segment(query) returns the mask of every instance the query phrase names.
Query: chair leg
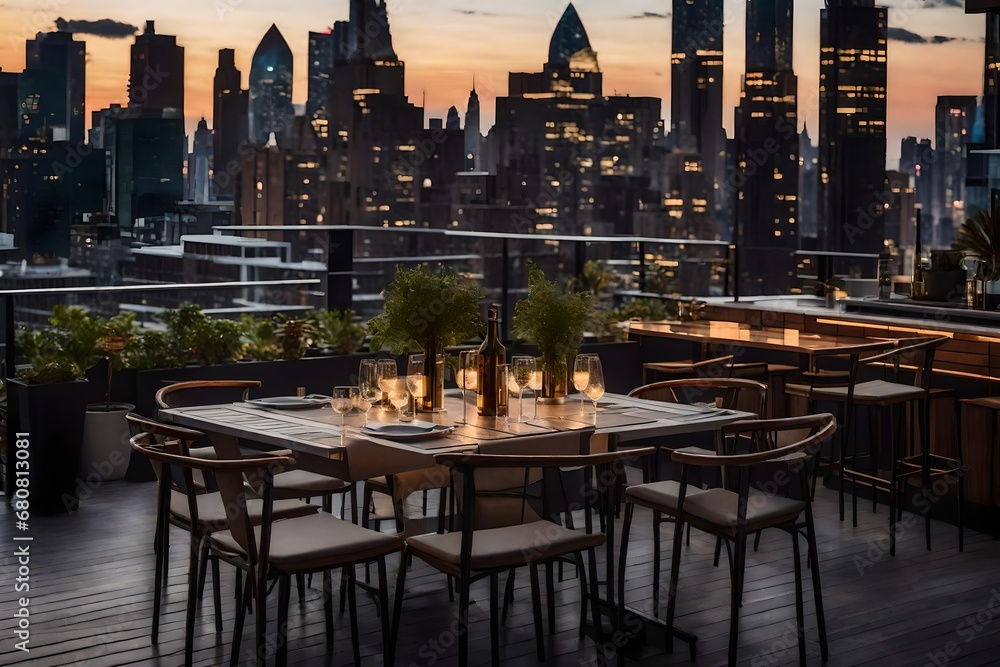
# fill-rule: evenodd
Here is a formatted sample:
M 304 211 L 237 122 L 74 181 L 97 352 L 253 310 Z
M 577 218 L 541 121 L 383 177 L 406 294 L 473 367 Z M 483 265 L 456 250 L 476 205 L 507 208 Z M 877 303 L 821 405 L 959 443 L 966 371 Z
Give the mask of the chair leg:
M 811 572 L 814 594 L 814 598 L 820 641 L 822 660 L 826 661 L 828 657 L 828 648 L 825 621 L 825 616 L 822 598 L 822 589 L 821 585 L 815 527 L 811 510 L 807 505 L 806 514 L 806 533 L 809 557 L 812 564 Z
M 596 553 L 594 549 L 589 549 L 587 558 L 589 573 L 587 577 L 590 589 L 590 601 L 591 611 L 596 632 L 596 636 L 598 645 L 604 645 L 604 640 L 603 623 L 599 606 L 600 595 Z
M 654 588 L 653 607 L 653 617 L 659 616 L 660 596 L 654 593 L 659 590 L 660 584 L 662 551 L 660 526 L 662 521 L 660 512 L 653 512 L 653 584 Z M 626 503 L 625 523 L 623 527 L 621 551 L 624 559 L 624 553 L 626 548 L 627 534 L 629 524 L 634 511 L 633 507 L 630 503 Z M 620 575 L 619 580 L 619 587 L 624 586 Z M 621 567 L 619 572 L 623 574 Z
M 492 662 L 492 667 L 500 667 L 500 647 L 499 636 L 500 632 L 499 603 L 499 585 L 498 581 L 499 577 L 497 573 L 489 574 L 489 587 L 490 639 Z
M 459 583 L 459 622 L 460 626 L 459 635 L 459 667 L 468 667 L 469 659 L 469 616 L 470 594 L 470 582 L 468 576 L 461 576 Z M 536 627 L 536 632 L 540 638 L 540 627 Z M 407 553 L 404 550 L 404 559 Z
M 735 555 L 733 565 L 733 588 L 731 592 L 731 612 L 728 655 L 729 664 L 735 665 L 737 658 L 739 627 L 739 617 L 742 598 L 743 580 L 743 572 L 745 563 L 746 545 L 746 534 L 737 533 L 734 547 Z
M 579 638 L 582 639 L 585 637 L 585 631 L 587 608 L 587 604 L 589 595 L 587 589 L 587 579 L 585 573 L 585 566 L 581 555 L 578 551 L 575 556 L 580 586 L 581 603 L 580 607 L 579 630 Z
M 390 616 L 388 596 L 388 584 L 387 571 L 385 557 L 383 556 L 378 559 L 379 590 L 378 595 L 379 607 L 381 611 L 380 615 L 383 645 L 383 665 L 386 667 L 393 667 L 394 657 L 392 648 L 390 624 Z
M 203 598 L 208 566 L 209 543 L 206 537 L 202 536 L 200 540 L 198 563 L 198 599 L 201 600 Z
M 516 571 L 512 569 L 508 573 L 501 613 L 501 617 L 502 621 L 506 621 L 510 605 L 512 604 L 514 597 L 515 579 Z M 449 593 L 451 597 L 449 601 L 453 601 L 452 588 L 452 577 L 448 577 Z
M 185 665 L 191 665 L 193 661 L 193 650 L 194 628 L 196 613 L 196 603 L 198 599 L 199 553 L 198 539 L 194 533 L 190 533 L 190 540 L 189 568 L 188 577 L 188 593 L 185 628 Z
M 154 580 L 154 589 L 153 618 L 151 632 L 151 643 L 155 646 L 158 642 L 158 635 L 161 604 L 164 585 L 163 578 L 161 574 L 167 567 L 165 560 L 166 556 L 166 550 L 162 542 L 156 553 L 156 558 Z
M 222 630 L 221 582 L 220 581 L 219 562 L 218 558 L 209 558 L 212 566 L 213 588 L 215 619 L 216 632 L 221 634 Z
M 684 525 L 678 516 L 673 540 L 671 570 L 668 588 L 668 597 L 666 623 L 666 641 L 665 652 L 672 653 L 673 648 L 673 631 L 676 606 L 676 598 L 678 583 L 682 538 Z
M 231 651 L 230 666 L 235 667 L 240 663 L 240 648 L 247 608 L 250 606 L 252 598 L 251 579 L 248 577 L 244 586 L 237 586 L 237 610 L 233 632 L 232 646 Z
M 923 402 L 923 408 L 921 412 L 921 429 L 922 463 L 923 472 L 922 477 L 922 489 L 925 494 L 929 493 L 931 489 L 931 451 L 930 408 L 929 393 Z M 930 511 L 926 511 L 924 515 L 926 549 L 931 551 L 931 520 Z
M 322 574 L 323 576 L 323 596 L 325 639 L 327 644 L 332 645 L 334 641 L 333 610 L 332 591 L 332 574 L 330 570 L 324 570 Z M 341 594 L 343 597 L 346 586 L 346 578 L 343 579 L 341 589 Z
M 548 620 L 549 632 L 554 634 L 556 630 L 555 615 L 554 571 L 552 561 L 545 563 L 546 597 L 546 605 Z
M 793 543 L 793 551 L 795 586 L 795 604 L 797 624 L 797 634 L 800 664 L 806 665 L 805 626 L 803 600 L 801 557 L 800 553 L 799 534 L 793 525 L 790 532 Z
M 390 644 L 390 654 L 394 659 L 396 652 L 401 614 L 403 598 L 405 590 L 405 581 L 407 568 L 401 566 L 398 571 L 395 593 L 394 606 L 393 613 L 391 619 Z M 404 563 L 408 555 L 408 547 L 404 547 L 402 554 L 402 559 Z
M 261 563 L 257 566 L 261 570 L 256 587 L 256 600 L 254 609 L 256 630 L 255 645 L 256 654 L 255 657 L 257 667 L 265 667 L 267 614 L 266 603 L 267 588 L 266 583 L 266 576 L 263 572 L 267 564 Z
M 354 566 L 348 566 L 348 590 L 347 594 L 350 613 L 351 637 L 352 648 L 355 665 L 361 665 L 359 636 L 356 591 L 355 570 Z
M 625 617 L 626 611 L 625 588 L 625 578 L 630 529 L 634 514 L 634 505 L 630 502 L 626 502 L 622 529 L 618 568 L 618 598 L 616 608 L 616 614 L 615 631 L 625 637 Z M 657 615 L 660 586 L 658 574 L 653 580 L 654 608 L 654 616 Z M 617 646 L 617 663 L 619 667 L 623 667 L 625 658 L 624 646 Z M 658 530 L 654 530 L 654 544 L 658 544 L 659 540 Z M 658 573 L 658 555 L 655 561 L 656 565 L 654 571 Z M 654 526 L 658 525 L 654 520 Z
M 532 605 L 532 609 L 536 639 L 536 651 L 539 661 L 545 661 L 545 652 L 542 623 L 542 616 L 540 600 L 540 591 L 538 571 L 538 565 L 532 561 L 529 565 Z
M 279 579 L 279 587 L 277 627 L 276 648 L 276 663 L 277 667 L 286 667 L 287 663 L 288 635 L 288 608 L 290 601 L 290 595 L 291 581 L 289 575 L 282 575 Z

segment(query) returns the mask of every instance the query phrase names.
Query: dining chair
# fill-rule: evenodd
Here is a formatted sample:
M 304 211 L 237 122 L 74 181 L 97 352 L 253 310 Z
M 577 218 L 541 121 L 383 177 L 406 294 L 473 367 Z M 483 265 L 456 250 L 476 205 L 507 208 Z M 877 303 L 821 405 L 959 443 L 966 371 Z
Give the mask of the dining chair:
M 254 380 L 196 380 L 174 383 L 163 387 L 157 391 L 155 398 L 159 408 L 175 408 L 247 400 L 250 389 L 261 387 L 261 382 Z M 314 497 L 321 497 L 323 510 L 332 514 L 332 497 L 337 494 L 342 496 L 340 515 L 344 519 L 347 493 L 352 495 L 352 515 L 356 514 L 356 492 L 353 484 L 334 477 L 299 469 L 293 469 L 274 474 L 274 500 L 303 499 L 308 502 Z M 198 447 L 192 449 L 191 455 L 204 458 L 216 458 L 213 447 Z M 241 449 L 242 455 L 252 457 L 258 454 L 257 450 Z
M 657 381 L 697 377 L 718 379 L 730 377 L 735 356 L 731 354 L 699 361 L 683 360 L 656 362 L 648 362 L 643 364 L 643 382 L 647 384 Z
M 806 655 L 799 536 L 805 534 L 809 558 L 822 657 L 825 662 L 828 653 L 816 537 L 808 485 L 808 463 L 822 442 L 836 431 L 836 420 L 830 413 L 811 416 L 737 422 L 723 427 L 724 441 L 740 445 L 748 443 L 749 451 L 742 453 L 716 454 L 691 450 L 674 450 L 670 457 L 682 466 L 677 496 L 659 494 L 647 484 L 627 489 L 618 574 L 618 626 L 624 627 L 626 613 L 624 585 L 630 532 L 636 505 L 658 512 L 673 511 L 676 515 L 666 619 L 668 649 L 672 647 L 680 564 L 683 527 L 689 525 L 724 540 L 732 556 L 730 560 L 731 595 L 728 663 L 735 666 L 737 660 L 740 612 L 747 553 L 747 536 L 769 528 L 778 528 L 792 535 L 795 579 L 795 603 L 800 663 L 805 664 Z M 780 463 L 799 483 L 800 499 L 779 495 L 776 484 L 762 483 L 751 491 L 752 472 L 758 467 Z M 724 487 L 696 491 L 688 485 L 692 470 L 706 467 L 727 469 Z M 658 579 L 654 583 L 654 596 L 659 597 L 660 585 Z M 619 652 L 619 664 L 623 664 L 624 652 Z
M 324 576 L 323 598 L 327 642 L 333 642 L 331 578 L 330 570 L 342 568 L 348 569 L 352 646 L 355 664 L 361 664 L 357 611 L 353 572 L 355 565 L 374 561 L 378 564 L 379 578 L 378 598 L 383 634 L 384 665 L 392 665 L 386 557 L 402 550 L 403 542 L 400 537 L 369 530 L 323 512 L 278 520 L 275 510 L 277 503 L 273 498 L 273 476 L 276 468 L 295 464 L 288 451 L 265 453 L 254 459 L 218 460 L 197 458 L 169 452 L 170 447 L 147 440 L 145 434 L 132 438 L 132 447 L 167 469 L 172 466 L 181 469 L 187 481 L 194 469 L 210 472 L 218 485 L 227 510 L 228 529 L 211 533 L 207 538 L 213 556 L 230 563 L 247 573 L 237 610 L 230 664 L 238 665 L 245 613 L 252 606 L 257 630 L 253 664 L 264 665 L 268 650 L 266 598 L 271 580 L 277 580 L 278 602 L 276 665 L 287 665 L 288 633 L 288 611 L 291 577 L 320 571 Z M 192 633 L 197 582 L 189 575 L 189 584 L 185 657 L 189 665 L 193 647 Z M 255 495 L 247 491 L 247 478 L 262 479 L 262 486 Z M 260 503 L 262 521 L 256 522 L 254 506 Z M 188 504 L 196 510 L 196 495 L 188 494 Z
M 696 403 L 721 404 L 723 408 L 749 412 L 764 417 L 767 401 L 768 385 L 750 379 L 683 379 L 655 383 L 634 389 L 628 396 L 650 400 L 687 404 Z M 653 458 L 653 472 L 647 475 L 641 487 L 634 487 L 637 493 L 657 504 L 663 510 L 654 510 L 653 518 L 654 568 L 654 580 L 659 580 L 662 543 L 660 525 L 675 521 L 677 499 L 679 495 L 679 482 L 674 479 L 651 481 L 661 477 L 660 460 L 661 451 L 669 456 L 673 449 L 665 444 L 660 444 Z M 716 431 L 714 445 L 715 453 L 723 453 L 722 431 Z M 720 564 L 722 541 L 718 539 L 714 559 L 715 567 Z M 654 614 L 659 612 L 659 598 L 653 598 Z M 698 485 L 691 485 L 688 493 L 697 493 L 701 491 Z M 690 526 L 687 539 L 690 544 Z M 699 449 L 689 446 L 685 449 Z
M 841 520 L 845 516 L 844 501 L 846 483 L 850 481 L 853 525 L 857 527 L 857 485 L 862 484 L 871 488 L 873 509 L 877 509 L 878 491 L 888 494 L 890 555 L 895 555 L 896 537 L 895 525 L 901 513 L 908 479 L 919 479 L 921 493 L 926 500 L 935 479 L 957 477 L 958 505 L 959 551 L 964 550 L 964 476 L 956 473 L 963 469 L 960 432 L 955 435 L 956 456 L 952 458 L 933 453 L 930 423 L 930 399 L 955 395 L 936 393 L 931 386 L 935 352 L 949 341 L 950 337 L 917 337 L 897 340 L 894 348 L 853 361 L 847 385 L 810 387 L 811 398 L 843 403 L 847 424 L 856 425 L 858 408 L 865 408 L 869 431 L 867 450 L 860 453 L 855 429 L 845 431 L 838 463 Z M 884 432 L 883 418 L 887 411 L 889 418 L 889 461 L 880 461 L 878 448 Z M 931 516 L 928 508 L 924 511 L 926 549 L 931 549 Z M 868 459 L 868 472 L 860 469 L 859 462 Z M 911 370 L 909 380 L 903 379 L 902 370 Z
M 209 436 L 198 431 L 161 423 L 130 413 L 126 417 L 130 426 L 136 433 L 131 439 L 133 449 L 150 457 L 157 480 L 156 523 L 153 542 L 157 544 L 154 580 L 154 604 L 151 637 L 153 645 L 158 642 L 161 601 L 169 570 L 169 526 L 174 525 L 188 532 L 190 545 L 189 580 L 196 588 L 189 591 L 189 606 L 201 597 L 208 565 L 212 566 L 216 630 L 222 631 L 222 619 L 218 560 L 210 558 L 209 537 L 214 533 L 228 529 L 227 505 L 219 491 L 209 492 L 195 482 L 194 471 L 208 469 L 195 466 L 175 467 L 167 464 L 149 452 L 158 451 L 190 459 L 191 444 L 207 440 Z M 319 507 L 292 500 L 274 502 L 268 510 L 276 520 L 317 514 Z M 247 504 L 249 521 L 259 525 L 264 519 L 264 504 L 256 498 Z M 188 629 L 194 624 L 192 606 L 189 610 Z M 261 452 L 260 456 L 270 460 L 271 454 Z M 287 459 L 278 456 L 277 460 L 287 463 Z
M 445 574 L 457 578 L 459 593 L 459 664 L 464 667 L 469 663 L 469 621 L 470 589 L 472 582 L 485 578 L 489 580 L 491 647 L 492 665 L 500 665 L 499 575 L 521 567 L 529 567 L 537 656 L 543 660 L 545 655 L 539 584 L 539 566 L 569 555 L 587 552 L 587 569 L 581 575 L 599 638 L 602 632 L 599 611 L 599 596 L 595 550 L 605 543 L 605 534 L 592 532 L 592 523 L 584 530 L 569 528 L 553 518 L 553 510 L 540 487 L 544 472 L 567 468 L 597 469 L 592 490 L 608 508 L 607 494 L 613 487 L 612 465 L 651 454 L 652 448 L 584 455 L 440 453 L 434 457 L 437 462 L 454 470 L 457 500 L 462 520 L 461 531 L 407 537 L 403 560 L 412 555 Z M 580 448 L 593 431 L 541 435 L 519 440 L 520 447 L 538 452 Z M 392 634 L 395 646 L 403 604 L 406 569 L 401 567 L 396 592 Z

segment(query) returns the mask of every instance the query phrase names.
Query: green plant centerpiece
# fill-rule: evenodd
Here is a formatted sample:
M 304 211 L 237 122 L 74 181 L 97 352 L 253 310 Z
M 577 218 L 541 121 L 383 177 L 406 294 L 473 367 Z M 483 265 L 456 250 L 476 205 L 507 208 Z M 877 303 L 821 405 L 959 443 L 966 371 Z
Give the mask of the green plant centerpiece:
M 567 372 L 569 360 L 578 353 L 587 325 L 594 316 L 592 297 L 589 291 L 576 292 L 560 290 L 556 282 L 547 280 L 543 271 L 535 264 L 529 261 L 527 266 L 528 272 L 528 296 L 516 304 L 513 322 L 513 332 L 518 339 L 536 342 L 542 363 L 542 389 L 539 399 L 548 402 L 563 402 L 567 391 Z
M 383 291 L 383 313 L 368 321 L 368 330 L 371 336 L 370 350 L 375 351 L 388 348 L 395 354 L 405 354 L 419 349 L 425 356 L 425 373 L 424 410 L 440 410 L 443 403 L 443 369 L 435 362 L 447 347 L 481 335 L 484 326 L 480 316 L 479 303 L 483 296 L 481 289 L 473 280 L 445 267 L 436 273 L 422 266 L 409 269 L 397 267 L 395 278 Z

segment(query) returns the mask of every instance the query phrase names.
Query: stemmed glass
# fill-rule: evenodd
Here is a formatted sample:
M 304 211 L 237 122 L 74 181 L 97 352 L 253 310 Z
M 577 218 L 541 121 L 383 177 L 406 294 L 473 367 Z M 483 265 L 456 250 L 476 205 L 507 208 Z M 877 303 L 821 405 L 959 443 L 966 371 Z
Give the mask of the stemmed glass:
M 353 407 L 364 414 L 365 426 L 368 426 L 368 413 L 372 405 L 372 401 L 368 397 L 362 387 L 350 387 L 350 396 Z
M 534 397 L 534 410 L 532 419 L 538 419 L 538 413 L 537 409 L 539 400 L 540 393 L 542 389 L 543 382 L 542 378 L 543 374 L 539 369 L 538 371 L 539 363 L 536 359 L 536 372 L 527 386 L 532 390 Z
M 360 396 L 370 404 L 381 403 L 382 395 L 378 385 L 378 376 L 376 359 L 366 359 L 361 361 L 359 371 L 359 384 Z M 366 426 L 368 420 L 367 411 L 365 412 Z
M 478 392 L 478 350 L 468 350 L 460 353 L 459 360 L 459 366 L 456 380 L 458 385 L 462 390 L 463 416 L 462 423 L 467 423 L 467 408 L 466 391 Z
M 351 395 L 352 387 L 344 386 L 339 386 L 334 388 L 332 395 L 331 406 L 336 413 L 341 415 L 341 439 L 343 444 L 346 433 L 346 414 L 350 412 L 354 406 L 352 402 Z
M 518 389 L 519 411 L 518 424 L 523 420 L 523 390 L 530 385 L 536 374 L 536 363 L 534 357 L 528 356 L 514 356 L 512 360 L 513 370 L 513 380 Z
M 407 387 L 415 402 L 414 411 L 417 411 L 420 407 L 421 399 L 425 397 L 424 364 L 425 356 L 422 354 L 411 354 L 408 358 L 407 373 L 406 377 Z
M 379 389 L 383 392 L 382 403 L 384 409 L 390 408 L 392 404 L 388 397 L 388 393 L 393 385 L 398 376 L 398 372 L 396 363 L 394 359 L 379 359 L 377 362 L 377 377 Z
M 397 419 L 397 423 L 403 423 L 403 411 L 410 399 L 410 393 L 408 389 L 408 382 L 404 379 L 397 378 L 387 382 L 389 400 L 396 409 L 398 414 Z
M 597 355 L 591 354 L 581 354 L 576 356 L 574 363 L 574 368 L 572 380 L 574 387 L 580 394 L 580 413 L 585 414 L 584 401 L 584 393 L 589 383 L 590 375 L 590 359 Z
M 584 391 L 593 402 L 595 422 L 597 417 L 597 408 L 598 400 L 605 394 L 605 386 L 602 367 L 600 358 L 595 355 L 591 357 L 589 367 L 589 378 L 588 383 Z

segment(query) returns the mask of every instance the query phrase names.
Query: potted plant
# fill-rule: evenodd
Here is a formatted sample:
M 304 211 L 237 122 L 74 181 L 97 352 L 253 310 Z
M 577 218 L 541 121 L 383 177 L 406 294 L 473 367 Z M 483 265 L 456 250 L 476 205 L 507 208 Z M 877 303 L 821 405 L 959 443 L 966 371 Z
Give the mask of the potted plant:
M 986 309 L 995 310 L 1000 304 L 1000 207 L 990 212 L 980 211 L 973 217 L 966 220 L 956 233 L 956 238 L 952 245 L 953 249 L 961 252 L 965 255 L 983 263 L 983 274 L 986 281 Z
M 353 310 L 348 309 L 343 311 L 329 311 L 320 309 L 312 312 L 309 318 L 317 332 L 316 344 L 324 352 L 340 354 L 352 354 L 360 350 L 363 346 L 367 333 L 364 325 L 354 321 L 355 314 Z
M 8 389 L 15 406 L 10 433 L 24 434 L 23 438 L 29 442 L 27 460 L 30 473 L 30 512 L 41 514 L 51 514 L 77 510 L 79 503 L 77 479 L 81 454 L 88 390 L 84 366 L 93 365 L 98 358 L 95 351 L 99 336 L 82 309 L 60 306 L 54 309 L 49 328 L 22 330 L 18 341 L 30 365 L 17 370 L 15 378 L 9 380 Z M 12 488 L 14 465 L 8 465 L 8 488 Z
M 447 347 L 482 334 L 483 326 L 479 310 L 479 301 L 483 297 L 480 287 L 472 280 L 446 267 L 436 274 L 421 265 L 411 269 L 397 267 L 395 278 L 383 291 L 384 302 L 383 313 L 369 321 L 368 328 L 371 335 L 370 350 L 375 351 L 388 347 L 394 354 L 404 354 L 420 349 L 425 355 L 425 385 L 424 410 L 441 410 L 443 399 L 443 364 L 434 363 Z
M 924 272 L 926 298 L 930 301 L 960 301 L 964 300 L 967 272 L 963 263 L 964 257 L 962 252 L 953 250 L 933 250 L 931 254 L 931 267 Z
M 513 325 L 514 334 L 519 339 L 536 342 L 542 362 L 542 387 L 539 400 L 559 404 L 564 401 L 567 391 L 567 378 L 568 360 L 577 354 L 587 325 L 594 317 L 592 300 L 590 292 L 561 291 L 554 281 L 547 280 L 542 270 L 530 260 L 527 265 L 528 273 L 528 296 L 516 304 Z

